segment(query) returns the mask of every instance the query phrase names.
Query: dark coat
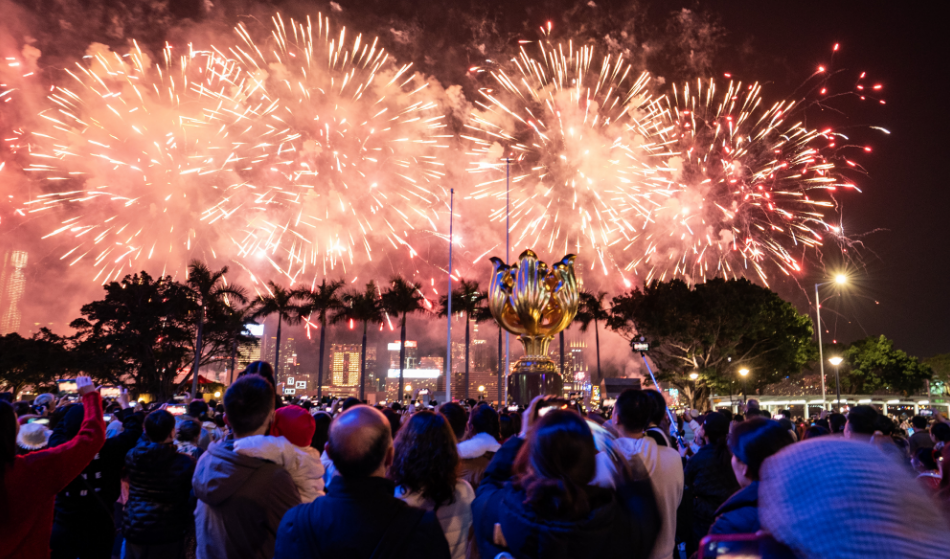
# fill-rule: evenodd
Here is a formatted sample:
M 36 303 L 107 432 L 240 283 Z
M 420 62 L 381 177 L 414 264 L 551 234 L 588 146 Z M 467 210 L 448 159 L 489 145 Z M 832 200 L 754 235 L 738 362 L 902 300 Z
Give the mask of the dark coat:
M 141 545 L 170 543 L 184 538 L 188 528 L 193 522 L 192 488 L 191 483 L 196 461 L 191 457 L 177 452 L 174 444 L 154 443 L 144 439 L 126 455 L 126 471 L 129 482 L 129 498 L 125 508 L 125 518 L 123 524 L 123 534 L 129 542 Z
M 396 484 L 386 479 L 374 477 L 353 480 L 338 475 L 328 490 L 327 495 L 307 504 L 296 506 L 286 513 L 278 530 L 275 559 L 326 558 L 369 559 L 398 514 L 411 507 L 394 496 Z M 405 549 L 388 549 L 389 556 L 419 559 L 449 559 L 451 555 L 447 541 L 433 512 L 425 512 L 413 529 L 398 538 Z
M 740 488 L 730 465 L 719 460 L 717 445 L 707 444 L 700 449 L 688 462 L 684 473 L 685 485 L 692 495 L 692 507 L 693 533 L 697 541 L 707 534 L 719 507 L 734 493 Z
M 592 511 L 583 518 L 565 518 L 552 511 L 537 510 L 525 503 L 526 493 L 510 481 L 514 460 L 523 442 L 520 437 L 512 437 L 500 448 L 487 470 L 473 503 L 473 512 L 476 543 L 481 558 L 493 558 L 505 550 L 517 558 L 581 558 L 588 557 L 602 559 L 617 558 L 632 559 L 649 557 L 661 522 L 650 480 L 644 480 L 621 485 L 616 491 L 595 487 L 587 488 Z M 494 536 L 496 523 L 499 525 L 508 547 L 496 545 Z
M 754 481 L 748 486 L 735 493 L 717 510 L 717 517 L 710 530 L 709 534 L 746 534 L 755 533 L 761 529 L 758 514 L 758 481 Z

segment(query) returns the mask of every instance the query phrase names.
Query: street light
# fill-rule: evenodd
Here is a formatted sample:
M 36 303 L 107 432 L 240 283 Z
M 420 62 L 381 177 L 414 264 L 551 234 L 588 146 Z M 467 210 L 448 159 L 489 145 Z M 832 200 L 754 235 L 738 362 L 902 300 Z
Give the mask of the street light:
M 695 372 L 693 372 L 689 374 L 689 378 L 694 381 L 698 379 L 699 378 L 699 374 Z
M 749 373 L 749 368 L 742 368 L 738 371 L 742 379 L 742 383 L 743 401 L 747 401 L 746 378 Z
M 833 356 L 835 357 L 830 357 L 828 361 L 835 367 L 836 381 L 836 388 L 838 408 L 838 412 L 841 413 L 840 392 L 840 387 L 839 366 L 842 362 L 843 358 L 839 356 Z
M 816 326 L 818 334 L 819 349 L 820 355 L 820 366 L 822 397 L 822 405 L 824 410 L 826 396 L 826 392 L 824 366 L 823 350 L 821 336 L 820 301 L 818 288 L 823 285 L 834 283 L 841 285 L 847 283 L 847 277 L 843 274 L 837 274 L 833 281 L 829 281 L 815 284 L 816 304 L 816 317 L 817 321 Z M 840 401 L 839 406 L 840 409 Z
M 485 386 L 480 384 L 477 388 L 478 394 L 479 392 L 479 397 L 480 399 L 484 399 Z

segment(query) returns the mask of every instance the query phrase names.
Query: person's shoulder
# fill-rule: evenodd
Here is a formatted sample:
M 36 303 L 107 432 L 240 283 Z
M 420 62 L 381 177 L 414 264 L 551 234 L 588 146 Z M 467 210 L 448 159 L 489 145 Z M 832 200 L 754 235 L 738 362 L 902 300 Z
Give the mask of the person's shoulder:
M 458 500 L 469 503 L 475 499 L 475 492 L 470 483 L 463 479 L 459 479 L 456 484 L 455 492 Z

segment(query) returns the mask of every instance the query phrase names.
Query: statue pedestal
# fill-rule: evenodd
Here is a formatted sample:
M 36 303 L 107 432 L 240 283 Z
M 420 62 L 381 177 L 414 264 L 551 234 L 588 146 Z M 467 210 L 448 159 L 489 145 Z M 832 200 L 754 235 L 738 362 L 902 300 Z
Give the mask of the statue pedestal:
M 513 370 L 508 379 L 508 393 L 509 401 L 526 407 L 536 396 L 543 395 L 563 396 L 563 381 L 554 362 L 546 358 L 532 358 L 525 356 L 514 364 Z

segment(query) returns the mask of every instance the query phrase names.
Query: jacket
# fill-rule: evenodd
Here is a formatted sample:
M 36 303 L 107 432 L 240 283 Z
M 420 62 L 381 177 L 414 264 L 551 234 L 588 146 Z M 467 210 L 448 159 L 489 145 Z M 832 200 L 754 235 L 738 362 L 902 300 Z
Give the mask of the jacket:
M 194 458 L 178 452 L 174 444 L 154 443 L 144 439 L 126 455 L 126 471 L 128 479 L 129 493 L 122 530 L 125 537 L 129 542 L 140 545 L 161 544 L 182 540 L 193 521 L 193 508 L 191 500 L 191 482 L 195 467 Z
M 629 463 L 635 460 L 641 460 L 649 476 L 662 522 L 650 559 L 672 559 L 675 549 L 675 536 L 677 524 L 677 510 L 683 497 L 684 477 L 682 462 L 679 453 L 671 447 L 658 445 L 652 437 L 645 436 L 639 439 L 622 437 L 615 440 L 612 444 L 615 451 Z M 601 487 L 614 488 L 615 466 L 608 452 L 602 452 L 597 455 L 597 472 L 592 483 Z
M 79 431 L 71 440 L 54 448 L 50 448 L 15 457 L 12 465 L 6 471 L 3 477 L 3 489 L 0 493 L 0 558 L 17 557 L 44 559 L 50 557 L 50 541 L 54 512 L 54 497 L 61 491 L 87 466 L 105 442 L 105 426 L 100 395 L 96 391 L 83 396 L 83 416 Z
M 355 479 L 337 476 L 326 496 L 291 509 L 281 521 L 274 559 L 326 558 L 331 559 L 369 559 L 399 514 L 406 514 L 409 505 L 394 497 L 395 484 L 387 479 L 374 477 Z M 415 559 L 448 559 L 450 555 L 449 547 L 434 514 L 427 512 L 413 528 L 396 537 L 402 543 L 386 550 L 392 557 L 411 557 Z
M 298 447 L 282 436 L 256 435 L 235 440 L 233 444 L 235 452 L 244 456 L 250 456 L 270 461 L 284 467 L 291 476 L 300 494 L 302 503 L 308 503 L 324 495 L 324 469 L 318 452 L 311 447 L 303 448 Z
M 411 506 L 434 512 L 445 536 L 453 559 L 465 559 L 470 529 L 472 525 L 472 510 L 471 505 L 475 497 L 475 493 L 470 484 L 464 480 L 459 479 L 456 486 L 452 502 L 441 506 L 436 510 L 432 502 L 425 499 L 419 494 L 409 492 L 401 486 L 396 488 L 395 496 Z
M 722 464 L 718 458 L 716 445 L 708 444 L 702 447 L 687 463 L 684 474 L 686 486 L 692 493 L 693 529 L 694 537 L 700 538 L 706 535 L 719 507 L 734 493 L 740 488 L 730 465 Z
M 458 449 L 460 460 L 460 478 L 468 482 L 473 488 L 477 488 L 483 477 L 486 468 L 501 445 L 495 438 L 486 433 L 480 433 L 467 440 L 458 443 Z
M 516 558 L 573 559 L 588 558 L 607 559 L 611 558 L 628 559 L 647 558 L 651 552 L 660 526 L 658 510 L 649 479 L 625 483 L 615 491 L 593 486 L 587 487 L 591 510 L 587 517 L 575 519 L 561 517 L 555 511 L 539 510 L 525 503 L 526 492 L 512 483 L 511 478 L 514 460 L 523 443 L 521 437 L 511 437 L 499 450 L 488 468 L 473 505 L 476 544 L 481 558 L 493 558 L 506 551 Z M 508 546 L 501 546 L 496 539 L 496 523 Z
M 758 494 L 759 482 L 754 480 L 751 484 L 732 495 L 716 512 L 717 517 L 710 529 L 709 534 L 748 534 L 758 532 L 761 527 L 758 515 Z
M 89 525 L 112 531 L 114 506 L 121 493 L 121 479 L 127 453 L 135 446 L 142 435 L 144 415 L 127 409 L 122 411 L 123 431 L 105 441 L 100 450 L 82 472 L 56 498 L 54 522 L 59 529 L 71 534 L 82 534 Z M 49 447 L 56 447 L 72 439 L 78 431 L 84 413 L 82 404 L 71 408 L 53 431 L 49 441 Z
M 277 529 L 285 512 L 300 502 L 300 496 L 289 473 L 282 467 L 266 460 L 237 454 L 233 449 L 233 440 L 225 440 L 211 445 L 198 461 L 192 481 L 193 488 L 198 501 L 195 514 L 198 559 L 270 559 L 273 555 Z

